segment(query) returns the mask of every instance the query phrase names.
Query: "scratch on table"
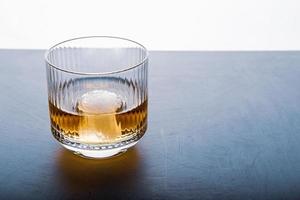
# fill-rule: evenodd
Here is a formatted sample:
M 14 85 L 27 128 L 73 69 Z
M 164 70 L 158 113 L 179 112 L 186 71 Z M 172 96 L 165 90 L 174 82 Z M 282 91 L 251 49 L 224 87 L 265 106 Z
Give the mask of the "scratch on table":
M 164 167 L 163 174 L 163 182 L 164 190 L 167 191 L 167 145 L 165 135 L 164 129 L 161 129 L 160 132 L 160 137 L 163 144 L 162 143 L 163 147 L 163 163 L 164 161 L 163 165 Z
M 255 165 L 257 160 L 260 155 L 262 151 L 261 151 L 257 152 L 257 153 L 253 159 L 250 165 L 251 168 L 254 168 Z

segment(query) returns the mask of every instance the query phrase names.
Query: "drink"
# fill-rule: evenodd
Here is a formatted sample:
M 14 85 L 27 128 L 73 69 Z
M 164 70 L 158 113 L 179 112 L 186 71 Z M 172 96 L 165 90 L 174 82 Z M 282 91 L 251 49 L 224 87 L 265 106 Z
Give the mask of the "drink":
M 93 113 L 81 111 L 77 103 L 77 109 L 72 112 L 62 110 L 53 105 L 50 101 L 49 106 L 51 123 L 52 127 L 59 131 L 65 137 L 72 141 L 77 142 L 88 144 L 112 144 L 133 138 L 134 137 L 140 137 L 143 135 L 147 125 L 146 118 L 147 120 L 147 100 L 141 104 L 131 109 L 123 110 L 119 109 L 119 110 L 108 113 L 95 112 Z

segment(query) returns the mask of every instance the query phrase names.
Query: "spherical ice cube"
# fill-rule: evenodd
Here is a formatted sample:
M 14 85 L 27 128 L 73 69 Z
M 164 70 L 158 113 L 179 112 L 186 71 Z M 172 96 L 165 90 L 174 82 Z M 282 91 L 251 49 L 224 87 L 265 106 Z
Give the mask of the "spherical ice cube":
M 122 98 L 120 96 L 113 92 L 104 90 L 94 90 L 86 93 L 81 96 L 77 103 L 77 108 L 79 112 L 90 114 L 101 114 L 112 113 L 116 112 L 122 108 L 123 104 Z

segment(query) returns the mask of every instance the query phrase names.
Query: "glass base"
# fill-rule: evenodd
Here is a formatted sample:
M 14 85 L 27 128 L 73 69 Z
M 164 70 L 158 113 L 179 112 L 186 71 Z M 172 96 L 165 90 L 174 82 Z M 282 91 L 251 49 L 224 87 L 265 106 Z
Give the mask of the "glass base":
M 67 149 L 71 151 L 76 155 L 86 158 L 95 159 L 108 158 L 114 156 L 119 155 L 127 151 L 127 149 L 135 145 L 141 137 L 137 135 L 132 138 L 128 140 L 117 143 L 106 145 L 95 145 L 83 144 L 72 141 L 68 139 L 62 134 L 54 128 L 52 126 L 51 129 L 53 135 L 58 142 Z
M 138 142 L 134 142 L 136 143 L 133 143 L 124 147 L 117 148 L 104 150 L 87 150 L 75 148 L 67 145 L 62 144 L 65 148 L 71 151 L 76 155 L 86 158 L 92 159 L 96 159 L 107 158 L 119 155 L 126 152 L 128 148 L 129 148 L 135 145 Z

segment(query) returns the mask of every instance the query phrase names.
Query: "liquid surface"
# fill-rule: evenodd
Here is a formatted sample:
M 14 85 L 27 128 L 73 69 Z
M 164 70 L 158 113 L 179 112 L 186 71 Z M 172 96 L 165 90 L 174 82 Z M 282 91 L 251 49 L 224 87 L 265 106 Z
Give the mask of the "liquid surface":
M 49 102 L 50 117 L 52 126 L 70 140 L 77 142 L 89 144 L 107 144 L 114 143 L 129 139 L 139 134 L 144 134 L 147 124 L 147 100 L 143 102 L 139 105 L 131 109 L 126 109 L 125 103 L 120 96 L 116 95 L 115 93 L 103 90 L 95 90 L 84 94 L 78 99 L 73 113 L 57 108 L 53 103 Z

